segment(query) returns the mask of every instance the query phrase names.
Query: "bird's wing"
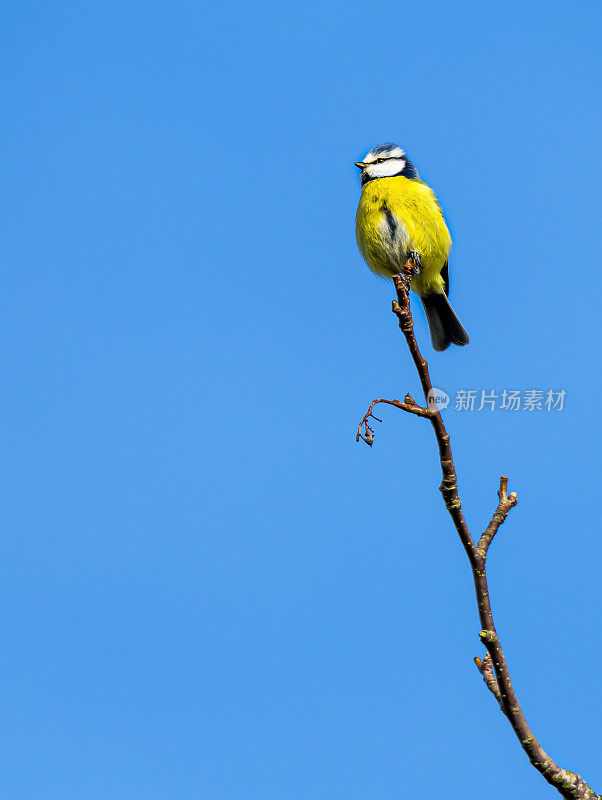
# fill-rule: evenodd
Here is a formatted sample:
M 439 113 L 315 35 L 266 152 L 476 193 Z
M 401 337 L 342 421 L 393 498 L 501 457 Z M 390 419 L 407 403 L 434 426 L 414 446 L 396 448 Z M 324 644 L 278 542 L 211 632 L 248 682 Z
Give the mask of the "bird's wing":
M 450 295 L 449 294 L 449 270 L 448 261 L 446 261 L 441 271 L 441 275 L 444 281 L 444 291 L 446 296 Z

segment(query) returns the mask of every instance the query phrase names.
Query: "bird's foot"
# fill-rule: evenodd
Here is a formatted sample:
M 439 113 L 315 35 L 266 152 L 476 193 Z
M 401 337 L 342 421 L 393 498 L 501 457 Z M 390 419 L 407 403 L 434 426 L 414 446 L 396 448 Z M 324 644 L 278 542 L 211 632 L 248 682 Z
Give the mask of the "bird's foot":
M 399 273 L 407 289 L 409 290 L 411 282 L 414 276 L 419 274 L 422 266 L 420 256 L 417 251 L 409 251 L 406 262 L 401 269 Z
M 416 251 L 409 251 L 407 262 L 411 269 L 412 273 L 416 275 L 420 274 L 422 267 L 421 259 L 420 254 Z

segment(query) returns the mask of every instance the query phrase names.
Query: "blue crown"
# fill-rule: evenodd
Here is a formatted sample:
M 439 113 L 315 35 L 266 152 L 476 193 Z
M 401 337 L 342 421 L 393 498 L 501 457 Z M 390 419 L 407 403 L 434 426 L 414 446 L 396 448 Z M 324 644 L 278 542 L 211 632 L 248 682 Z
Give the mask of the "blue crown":
M 375 155 L 378 155 L 382 153 L 390 151 L 397 148 L 402 149 L 396 144 L 391 142 L 387 142 L 376 146 L 372 148 L 371 153 Z

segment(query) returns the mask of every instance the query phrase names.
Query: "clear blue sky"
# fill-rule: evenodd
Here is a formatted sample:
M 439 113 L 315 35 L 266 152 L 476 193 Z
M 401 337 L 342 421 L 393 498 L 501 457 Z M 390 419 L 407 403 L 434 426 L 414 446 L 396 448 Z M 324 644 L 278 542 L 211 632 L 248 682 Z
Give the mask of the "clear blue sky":
M 0 793 L 3 798 L 46 800 L 391 800 L 404 797 L 508 799 L 556 796 L 530 766 L 471 662 L 481 652 L 469 568 L 438 494 L 439 468 L 431 432 L 423 421 L 386 409 L 372 450 L 354 441 L 356 423 L 374 396 L 400 397 L 420 389 L 390 310 L 391 286 L 371 276 L 356 251 L 353 220 L 360 189 L 353 162 L 379 141 L 401 143 L 440 198 L 454 237 L 451 298 L 471 337 L 470 347 L 433 354 L 418 307 L 415 325 L 437 385 L 445 389 L 566 389 L 564 412 L 447 412 L 467 519 L 478 533 L 495 507 L 498 475 L 505 471 L 520 502 L 491 549 L 490 574 L 497 621 L 527 717 L 550 753 L 602 791 L 600 659 L 600 266 L 600 9 L 595 3 L 339 2 L 201 4 L 116 2 L 44 3 L 32 1 L 2 10 L 3 281 L 0 291 L 3 444 L 0 606 L 2 610 Z

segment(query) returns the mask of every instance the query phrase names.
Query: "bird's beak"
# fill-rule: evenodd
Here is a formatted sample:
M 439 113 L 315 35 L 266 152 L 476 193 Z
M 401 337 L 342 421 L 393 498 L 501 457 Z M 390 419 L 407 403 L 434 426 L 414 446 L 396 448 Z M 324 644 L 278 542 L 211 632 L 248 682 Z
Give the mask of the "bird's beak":
M 358 161 L 360 162 L 354 162 L 354 165 L 359 168 L 362 169 L 366 166 L 368 165 L 364 162 Z

